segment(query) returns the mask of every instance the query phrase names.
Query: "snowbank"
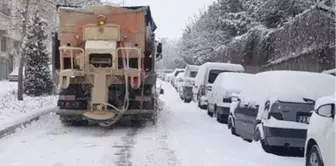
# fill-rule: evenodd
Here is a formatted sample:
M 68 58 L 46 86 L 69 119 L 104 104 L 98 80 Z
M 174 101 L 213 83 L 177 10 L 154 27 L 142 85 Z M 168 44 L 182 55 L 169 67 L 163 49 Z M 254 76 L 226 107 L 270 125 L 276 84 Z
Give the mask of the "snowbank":
M 56 96 L 52 96 L 34 97 L 24 96 L 24 100 L 22 101 L 18 101 L 17 98 L 17 83 L 9 82 L 5 81 L 1 81 L 0 84 L 0 125 L 1 127 L 11 125 L 9 124 L 14 124 L 19 120 L 27 116 L 30 116 L 34 114 L 45 110 L 46 109 L 50 109 L 56 107 L 57 103 L 57 98 Z

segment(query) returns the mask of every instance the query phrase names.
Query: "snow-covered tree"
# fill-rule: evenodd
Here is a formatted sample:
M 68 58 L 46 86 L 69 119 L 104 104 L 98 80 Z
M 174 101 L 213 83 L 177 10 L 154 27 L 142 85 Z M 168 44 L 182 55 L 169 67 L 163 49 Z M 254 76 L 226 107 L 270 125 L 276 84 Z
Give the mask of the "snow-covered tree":
M 51 94 L 53 89 L 53 83 L 48 63 L 49 60 L 48 55 L 47 47 L 45 42 L 47 38 L 45 31 L 48 24 L 47 24 L 46 20 L 42 19 L 39 14 L 39 10 L 35 9 L 29 23 L 27 27 L 27 34 L 23 42 L 24 48 L 26 53 L 25 58 L 26 56 L 26 66 L 25 75 L 26 77 L 24 81 L 24 90 L 27 95 L 38 96 L 45 94 Z

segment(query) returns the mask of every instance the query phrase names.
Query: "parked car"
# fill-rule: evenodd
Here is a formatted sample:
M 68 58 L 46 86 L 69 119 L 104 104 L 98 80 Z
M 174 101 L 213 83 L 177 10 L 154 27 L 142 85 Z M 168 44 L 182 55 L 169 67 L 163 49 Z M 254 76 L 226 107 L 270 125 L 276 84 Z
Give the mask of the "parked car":
M 178 89 L 182 83 L 183 82 L 184 72 L 180 72 L 176 77 L 174 81 L 173 87 L 175 88 L 178 93 Z
M 182 80 L 181 86 L 179 89 L 179 95 L 182 100 L 186 103 L 190 103 L 191 102 L 193 97 L 192 88 L 194 84 L 194 80 L 197 74 L 199 67 L 200 66 L 192 65 L 187 65 L 185 69 L 184 76 Z
M 312 114 L 307 132 L 307 137 L 305 147 L 305 160 L 306 166 L 336 166 L 335 159 L 335 128 L 336 124 L 335 115 L 335 94 L 330 96 L 323 97 L 316 102 L 314 110 Z
M 233 134 L 237 135 L 250 142 L 253 140 L 260 141 L 263 149 L 267 152 L 271 153 L 275 152 L 274 147 L 297 148 L 303 150 L 305 145 L 307 129 L 311 114 L 311 112 L 314 108 L 314 101 L 323 96 L 332 95 L 335 91 L 335 76 L 318 73 L 295 71 L 269 71 L 256 74 L 251 81 L 250 85 L 243 88 L 239 96 L 233 98 L 233 102 L 239 102 L 232 105 L 233 115 L 229 126 Z
M 184 70 L 183 68 L 177 68 L 172 72 L 172 76 L 170 78 L 169 82 L 174 86 L 175 79 L 178 74 L 185 71 Z
M 214 82 L 219 74 L 223 72 L 244 72 L 244 69 L 242 65 L 238 64 L 225 63 L 211 62 L 207 62 L 200 66 L 197 75 L 195 79 L 195 84 L 193 87 L 193 92 L 194 100 L 196 100 L 198 104 L 198 106 L 202 109 L 206 109 L 208 104 L 207 97 L 206 98 L 207 90 L 211 88 L 210 84 L 214 83 Z
M 218 122 L 222 123 L 226 123 L 228 120 L 229 112 L 230 114 L 231 96 L 233 94 L 239 94 L 243 86 L 249 85 L 248 84 L 250 80 L 253 75 L 254 74 L 240 73 L 234 73 L 227 72 L 219 74 L 215 81 L 211 86 L 212 88 L 208 90 L 207 97 L 208 101 L 208 105 L 207 109 L 208 111 L 208 115 L 212 117 L 215 115 Z

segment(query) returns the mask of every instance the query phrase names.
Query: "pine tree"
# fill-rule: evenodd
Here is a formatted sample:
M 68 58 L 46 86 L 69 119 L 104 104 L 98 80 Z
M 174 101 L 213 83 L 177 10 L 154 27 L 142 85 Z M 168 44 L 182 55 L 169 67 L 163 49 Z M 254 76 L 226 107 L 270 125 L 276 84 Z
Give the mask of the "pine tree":
M 46 21 L 40 17 L 39 12 L 37 8 L 35 8 L 32 15 L 31 19 L 28 25 L 27 34 L 23 42 L 26 53 L 26 77 L 24 81 L 24 89 L 26 94 L 32 96 L 40 96 L 46 94 L 51 94 L 52 92 L 53 85 L 51 73 L 48 64 L 49 59 L 48 54 L 46 43 L 47 36 L 45 32 L 47 25 L 48 25 Z

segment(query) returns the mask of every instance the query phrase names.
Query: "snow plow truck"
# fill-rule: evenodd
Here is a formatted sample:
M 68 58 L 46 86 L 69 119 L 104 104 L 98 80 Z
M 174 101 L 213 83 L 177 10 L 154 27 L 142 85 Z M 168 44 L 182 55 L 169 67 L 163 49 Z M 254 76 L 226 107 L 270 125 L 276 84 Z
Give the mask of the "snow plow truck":
M 121 117 L 129 117 L 132 122 L 138 122 L 144 120 L 150 120 L 155 124 L 159 108 L 158 105 L 158 95 L 161 93 L 157 91 L 155 66 L 157 59 L 161 59 L 162 44 L 155 40 L 155 36 L 154 32 L 156 27 L 151 15 L 150 8 L 146 6 L 125 7 L 105 5 L 82 7 L 57 6 L 58 16 L 59 30 L 53 33 L 53 72 L 57 73 L 55 78 L 58 85 L 58 109 L 56 113 L 60 118 L 61 122 L 65 124 L 86 124 L 91 121 L 99 124 L 100 126 L 107 127 L 113 126 Z

